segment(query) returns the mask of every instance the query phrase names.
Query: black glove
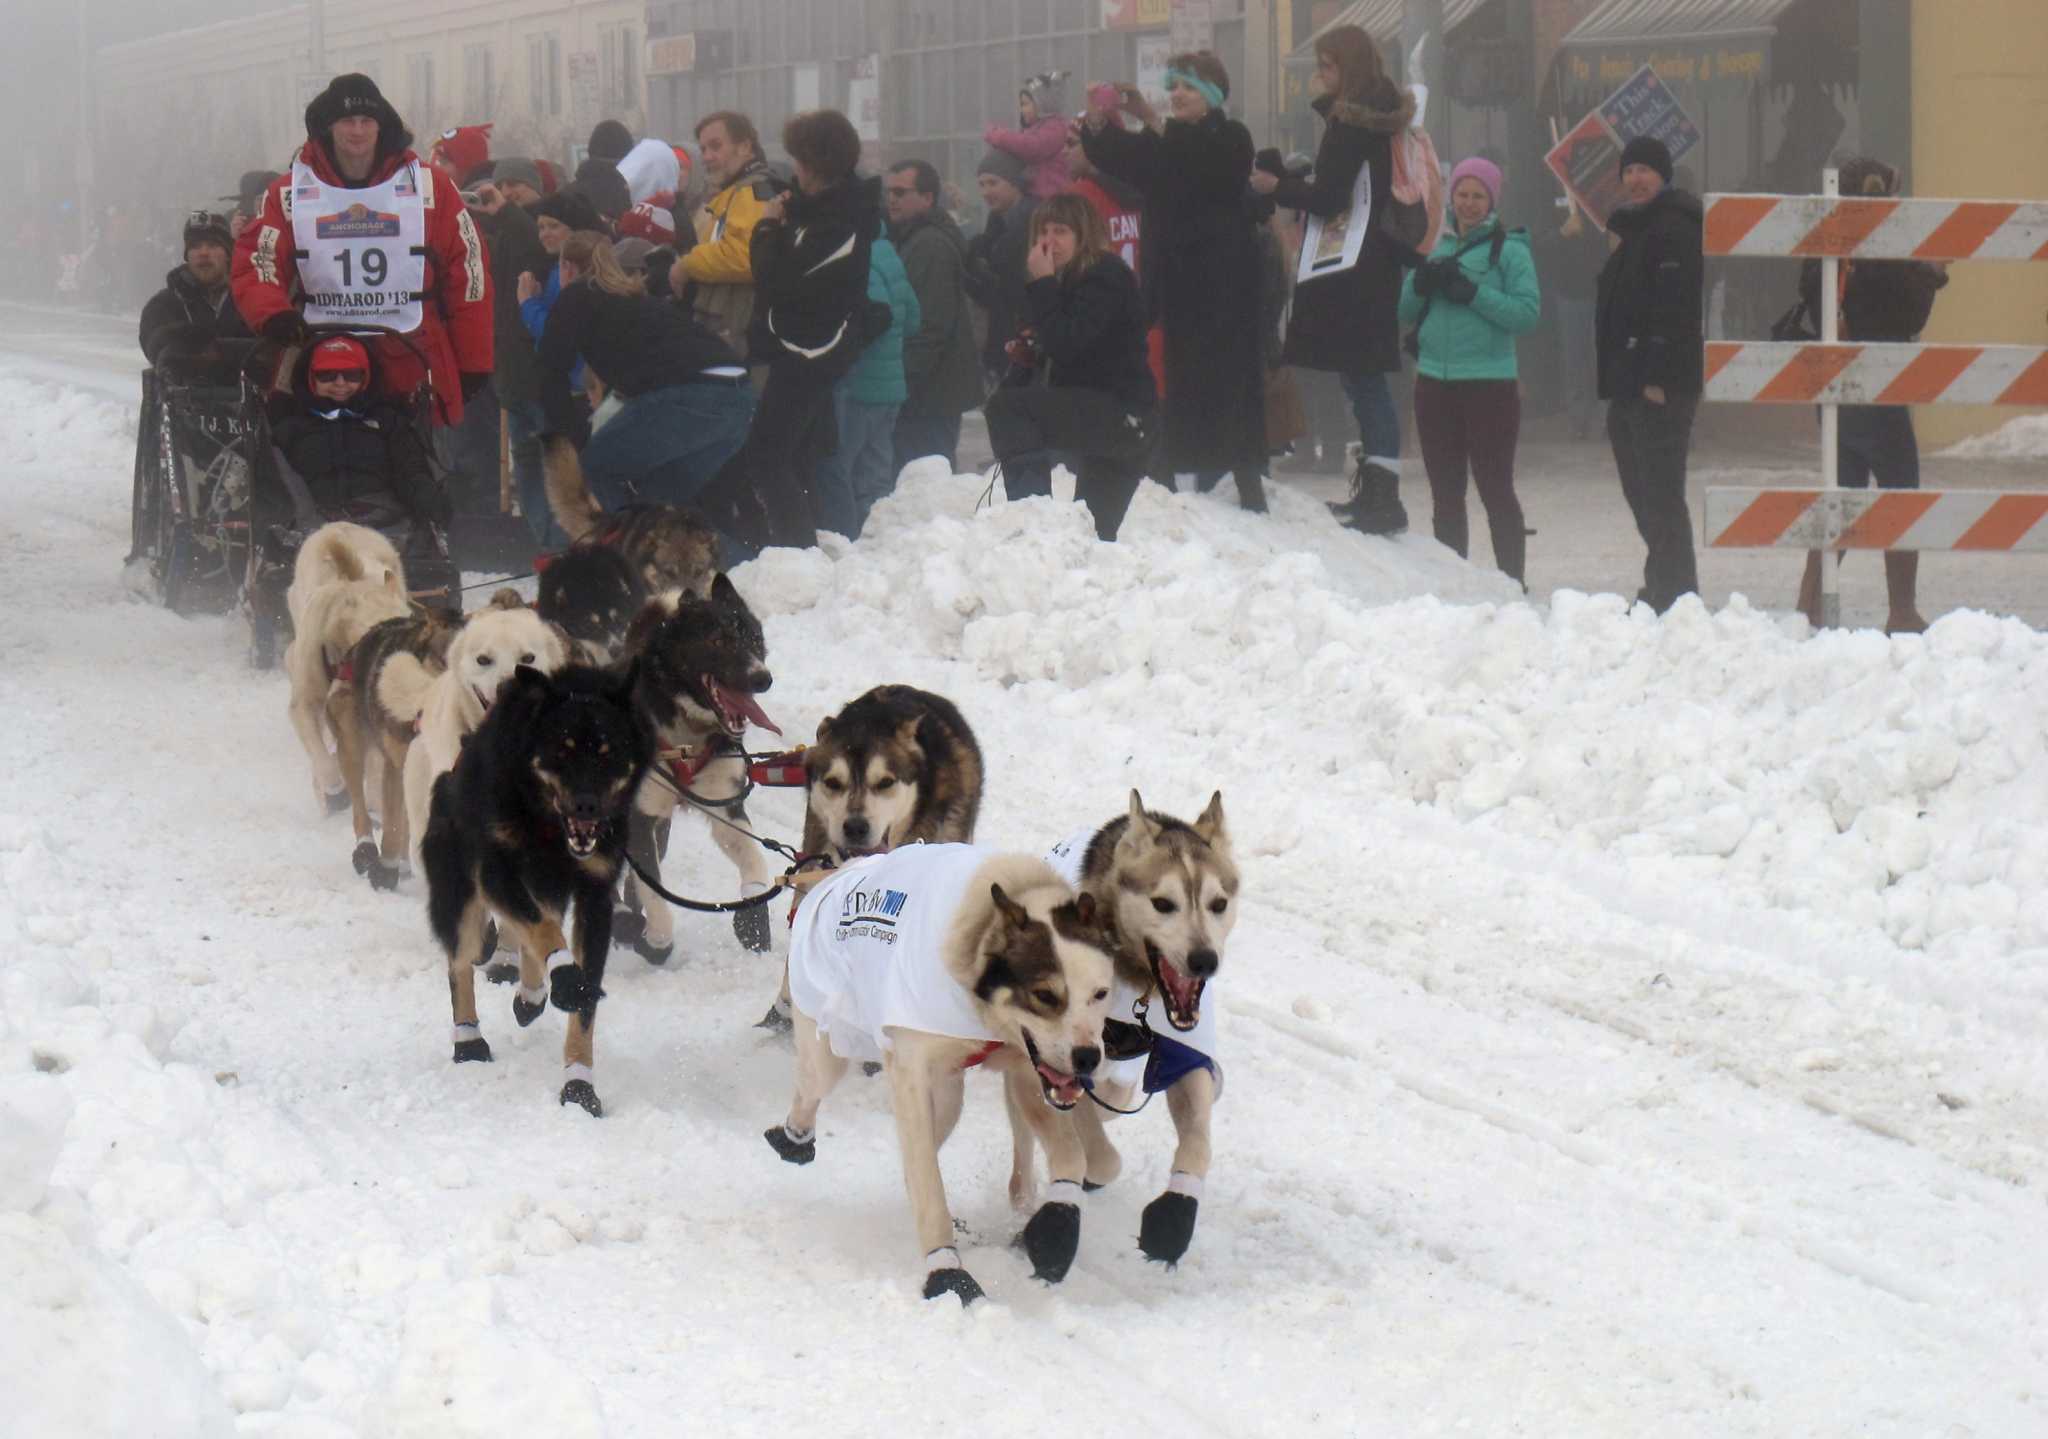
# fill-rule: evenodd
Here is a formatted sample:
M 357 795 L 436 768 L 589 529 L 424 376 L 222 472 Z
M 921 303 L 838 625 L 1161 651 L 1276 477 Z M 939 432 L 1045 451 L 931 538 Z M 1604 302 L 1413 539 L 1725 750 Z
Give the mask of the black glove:
M 1468 305 L 1475 299 L 1478 292 L 1478 285 L 1456 260 L 1444 260 L 1446 269 L 1438 284 L 1438 293 L 1452 303 Z
M 476 396 L 491 380 L 491 374 L 487 372 L 460 372 L 459 379 L 461 394 L 465 404 L 474 400 Z
M 262 335 L 280 346 L 289 347 L 302 346 L 312 340 L 311 332 L 303 317 L 297 310 L 287 309 L 267 319 L 261 326 Z
M 1419 266 L 1416 270 L 1413 281 L 1415 293 L 1421 297 L 1430 297 L 1438 292 L 1442 275 L 1434 260 Z

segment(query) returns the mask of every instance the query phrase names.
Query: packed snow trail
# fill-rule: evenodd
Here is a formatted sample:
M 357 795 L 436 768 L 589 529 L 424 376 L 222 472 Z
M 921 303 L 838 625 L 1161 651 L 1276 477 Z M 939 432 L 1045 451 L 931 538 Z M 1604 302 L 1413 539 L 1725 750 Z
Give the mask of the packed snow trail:
M 559 1014 L 519 1031 L 502 988 L 482 996 L 493 1065 L 450 1065 L 445 967 L 424 926 L 419 884 L 376 895 L 349 869 L 347 823 L 317 815 L 279 677 L 248 672 L 236 619 L 182 620 L 123 594 L 132 406 L 0 376 L 0 465 L 11 500 L 0 542 L 0 689 L 9 777 L 0 822 L 0 1376 L 7 1434 L 512 1435 L 936 1431 L 1023 1435 L 1132 1415 L 1186 1434 L 2027 1435 L 2048 1431 L 2042 1024 L 2048 981 L 2044 643 L 2022 625 L 1961 614 L 1920 639 L 1824 634 L 1735 605 L 1653 619 L 1606 596 L 1534 606 L 1426 540 L 1363 541 L 1284 488 L 1269 519 L 1147 488 L 1116 547 L 1098 546 L 1080 509 L 1046 500 L 975 512 L 979 480 L 912 473 L 858 548 L 770 555 L 733 576 L 765 620 L 776 683 L 763 704 L 794 740 L 873 682 L 908 681 L 954 698 L 977 730 L 990 775 L 980 839 L 1029 850 L 1119 811 L 1131 786 L 1185 814 L 1222 788 L 1246 903 L 1217 986 L 1229 1079 L 1194 1247 L 1176 1271 L 1144 1263 L 1132 1240 L 1171 1151 L 1163 1105 L 1114 1126 L 1126 1176 L 1087 1202 L 1079 1264 L 1056 1289 L 1029 1280 L 1003 1190 L 1009 1143 L 994 1084 L 975 1082 L 944 1169 L 986 1305 L 924 1304 L 883 1085 L 851 1077 L 823 1112 L 817 1165 L 780 1165 L 759 1137 L 788 1104 L 790 1050 L 753 1030 L 780 959 L 741 953 L 723 919 L 684 916 L 668 970 L 615 953 L 597 1048 L 603 1121 L 557 1106 Z M 686 820 L 666 868 L 691 893 L 716 893 L 732 870 Z M 755 805 L 765 832 L 795 837 L 802 797 L 781 791 Z

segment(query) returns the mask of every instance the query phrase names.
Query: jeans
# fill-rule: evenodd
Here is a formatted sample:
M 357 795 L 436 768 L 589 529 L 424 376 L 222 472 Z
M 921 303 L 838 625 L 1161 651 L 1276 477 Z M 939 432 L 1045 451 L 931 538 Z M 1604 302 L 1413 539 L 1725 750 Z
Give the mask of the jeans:
M 1135 416 L 1108 392 L 1083 388 L 1008 387 L 992 395 L 985 410 L 992 448 L 1003 469 L 1005 493 L 1012 498 L 1051 494 L 1051 470 L 1055 463 L 1071 459 L 1076 471 L 1076 497 L 1089 508 L 1100 540 L 1114 540 L 1143 475 L 1157 417 L 1149 412 Z
M 546 496 L 539 436 L 546 427 L 544 412 L 537 400 L 520 405 L 508 405 L 504 409 L 508 433 L 514 482 L 524 520 L 538 547 L 543 550 L 555 550 L 567 546 L 568 540 L 554 520 Z
M 1647 547 L 1643 597 L 1661 614 L 1681 595 L 1697 591 L 1697 569 L 1686 494 L 1687 466 L 1691 430 L 1699 400 L 1697 396 L 1671 396 L 1663 406 L 1642 398 L 1612 400 L 1608 410 L 1607 427 L 1624 494 Z
M 912 460 L 935 455 L 945 459 L 950 470 L 957 469 L 957 454 L 961 429 L 961 415 L 931 416 L 899 413 L 895 424 L 894 447 L 894 463 L 897 474 Z
M 1387 373 L 1366 373 L 1340 374 L 1338 378 L 1349 401 L 1359 428 L 1363 457 L 1383 459 L 1389 469 L 1397 471 L 1401 444 L 1400 424 Z
M 849 386 L 843 380 L 834 390 L 834 410 L 838 433 L 837 449 L 819 464 L 814 484 L 817 528 L 858 540 L 872 506 L 893 490 L 898 471 L 895 464 L 895 427 L 900 406 L 895 404 L 873 405 L 851 399 Z
M 1512 579 L 1523 581 L 1526 541 L 1524 516 L 1514 490 L 1513 475 L 1520 420 L 1520 397 L 1516 380 L 1442 381 L 1423 376 L 1417 378 L 1414 397 L 1417 433 L 1433 499 L 1434 538 L 1463 557 L 1468 555 L 1469 535 L 1466 498 L 1468 480 L 1476 487 L 1487 516 L 1497 566 Z
M 701 378 L 628 398 L 622 410 L 587 442 L 581 460 L 593 495 L 606 510 L 636 502 L 688 505 L 745 441 L 755 410 L 753 393 L 744 381 Z

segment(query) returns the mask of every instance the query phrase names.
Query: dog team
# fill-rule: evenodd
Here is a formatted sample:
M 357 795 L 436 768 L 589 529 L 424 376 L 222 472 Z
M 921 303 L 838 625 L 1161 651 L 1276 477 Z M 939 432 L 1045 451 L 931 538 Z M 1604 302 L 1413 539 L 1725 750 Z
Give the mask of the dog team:
M 765 1140 L 789 1164 L 815 1162 L 818 1109 L 855 1060 L 886 1075 L 928 1298 L 982 1296 L 958 1255 L 937 1154 L 960 1117 L 969 1071 L 986 1070 L 1001 1084 L 1013 1139 L 1011 1203 L 1030 1214 L 1020 1240 L 1036 1278 L 1059 1282 L 1078 1254 L 1082 1195 L 1117 1178 L 1122 1164 L 1103 1122 L 1164 1092 L 1177 1140 L 1168 1187 L 1144 1207 L 1138 1244 L 1147 1257 L 1173 1264 L 1188 1250 L 1210 1161 L 1210 1115 L 1221 1088 L 1213 1012 L 1203 1001 L 1237 914 L 1239 881 L 1218 793 L 1192 823 L 1147 810 L 1134 790 L 1123 812 L 1033 854 L 975 845 L 983 760 L 969 723 L 947 699 L 903 685 L 874 687 L 822 722 L 800 759 L 806 800 L 801 859 L 776 888 L 744 806 L 759 761 L 743 745 L 749 725 L 777 732 L 755 698 L 771 686 L 762 625 L 716 562 L 715 537 L 690 511 L 653 505 L 608 514 L 594 504 L 569 446 L 547 453 L 549 503 L 572 544 L 542 570 L 534 607 L 507 588 L 471 615 L 411 603 L 399 555 L 375 531 L 342 522 L 322 527 L 299 548 L 288 597 L 290 720 L 308 755 L 319 805 L 352 812 L 355 868 L 377 889 L 394 889 L 419 858 L 431 930 L 447 956 L 456 1063 L 492 1059 L 477 1011 L 476 972 L 513 985 L 512 1018 L 528 1027 L 552 1004 L 567 1013 L 560 1101 L 602 1115 L 593 1071 L 595 1026 L 607 961 L 615 942 L 660 965 L 674 953 L 674 919 L 658 871 L 676 813 L 699 810 L 740 878 L 734 933 L 753 952 L 772 948 L 768 905 L 784 885 L 797 894 L 781 987 L 762 1025 L 794 1034 L 795 1095 Z M 1039 1149 L 1050 1185 L 1037 1206 Z

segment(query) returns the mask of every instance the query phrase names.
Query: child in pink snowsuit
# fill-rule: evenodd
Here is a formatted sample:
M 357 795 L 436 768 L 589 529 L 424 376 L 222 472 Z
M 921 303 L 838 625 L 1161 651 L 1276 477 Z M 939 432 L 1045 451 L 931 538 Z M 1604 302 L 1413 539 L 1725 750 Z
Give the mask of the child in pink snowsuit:
M 992 123 L 985 128 L 984 139 L 989 146 L 1008 152 L 1025 163 L 1028 193 L 1040 201 L 1062 192 L 1071 181 L 1063 147 L 1070 124 L 1064 94 L 1066 71 L 1052 71 L 1031 76 L 1020 89 L 1019 129 L 1011 130 Z

